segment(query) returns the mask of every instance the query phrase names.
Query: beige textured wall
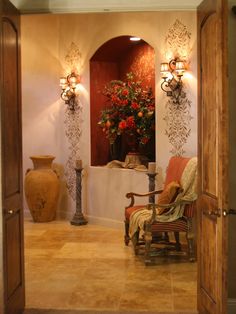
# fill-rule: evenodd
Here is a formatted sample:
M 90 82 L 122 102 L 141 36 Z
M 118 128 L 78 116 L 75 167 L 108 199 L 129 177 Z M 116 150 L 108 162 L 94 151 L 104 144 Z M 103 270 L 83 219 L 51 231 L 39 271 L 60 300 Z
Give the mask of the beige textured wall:
M 51 153 L 56 155 L 56 161 L 63 166 L 68 158 L 68 143 L 64 133 L 64 105 L 59 96 L 60 90 L 58 83 L 59 77 L 67 73 L 68 67 L 65 57 L 72 42 L 76 44 L 81 53 L 80 67 L 83 88 L 80 97 L 83 108 L 82 136 L 80 140 L 80 153 L 86 172 L 93 171 L 90 166 L 90 135 L 89 88 L 90 84 L 89 71 L 89 60 L 97 49 L 105 42 L 114 37 L 124 35 L 133 35 L 141 37 L 155 49 L 156 77 L 156 107 L 157 111 L 156 138 L 156 153 L 159 174 L 157 179 L 159 187 L 162 183 L 165 171 L 172 147 L 166 135 L 166 123 L 163 119 L 166 114 L 166 108 L 167 98 L 160 88 L 160 63 L 165 61 L 165 54 L 170 48 L 165 40 L 166 36 L 171 34 L 171 28 L 177 19 L 186 26 L 189 36 L 188 42 L 189 72 L 185 81 L 187 96 L 191 102 L 190 115 L 193 117 L 190 122 L 190 134 L 184 147 L 185 155 L 191 156 L 196 155 L 197 138 L 196 93 L 196 16 L 195 12 L 171 12 L 166 12 L 78 14 L 46 15 L 22 16 L 22 49 L 23 129 L 24 171 L 31 166 L 29 155 L 37 153 Z M 83 201 L 85 208 L 92 216 L 96 216 L 96 207 L 97 201 L 90 193 L 89 175 L 85 175 L 84 181 L 86 185 L 83 195 Z M 65 189 L 63 187 L 63 199 L 60 203 L 61 209 L 69 214 L 73 209 L 74 204 L 66 195 Z M 123 213 L 121 208 L 119 213 L 111 218 L 120 220 Z M 99 186 L 100 182 L 99 177 L 95 177 L 95 172 L 92 180 Z M 143 190 L 147 189 L 146 181 L 143 185 Z M 127 184 L 127 192 L 131 185 Z M 130 187 L 135 189 L 135 183 Z M 114 198 L 114 194 L 108 197 Z
M 56 156 L 55 162 L 58 166 L 60 173 L 67 156 L 67 151 L 64 128 L 64 108 L 60 98 L 59 78 L 61 74 L 61 67 L 59 55 L 59 16 L 47 15 L 44 16 L 36 15 L 30 17 L 22 16 L 22 36 L 21 40 L 22 44 L 22 117 L 23 139 L 23 174 L 29 168 L 33 168 L 32 163 L 28 156 L 40 154 L 51 154 Z M 62 181 L 60 205 L 62 209 L 67 202 L 67 198 L 64 186 L 64 182 Z

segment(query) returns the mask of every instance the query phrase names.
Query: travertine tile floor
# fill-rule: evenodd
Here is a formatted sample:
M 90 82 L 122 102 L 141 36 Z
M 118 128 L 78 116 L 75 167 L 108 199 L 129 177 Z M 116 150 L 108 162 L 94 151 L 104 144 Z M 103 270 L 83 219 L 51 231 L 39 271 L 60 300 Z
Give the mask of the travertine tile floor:
M 131 245 L 127 248 L 123 242 L 123 230 L 117 230 L 95 225 L 73 226 L 67 221 L 58 221 L 47 223 L 34 223 L 28 219 L 25 223 L 25 242 L 26 308 L 82 309 L 95 310 L 93 309 L 120 311 L 134 310 L 139 311 L 164 311 L 168 312 L 194 310 L 196 309 L 196 263 L 189 263 L 187 259 L 182 257 L 158 258 L 156 265 L 146 267 L 141 256 L 134 256 Z

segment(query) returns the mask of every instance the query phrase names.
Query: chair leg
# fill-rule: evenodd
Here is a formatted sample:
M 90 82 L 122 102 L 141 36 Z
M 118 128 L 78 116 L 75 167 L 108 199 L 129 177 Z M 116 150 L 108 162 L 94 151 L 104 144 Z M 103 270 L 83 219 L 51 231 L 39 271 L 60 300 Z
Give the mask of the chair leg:
M 176 241 L 175 248 L 176 246 L 176 251 L 179 251 L 177 252 L 181 251 L 181 244 L 179 240 L 179 232 L 174 232 L 175 240 Z
M 165 242 L 169 242 L 169 237 L 168 232 L 164 232 L 164 240 Z
M 146 265 L 150 265 L 152 261 L 151 262 L 151 258 L 150 254 L 151 250 L 152 237 L 151 226 L 147 224 L 146 224 L 144 237 L 145 241 L 145 263 Z
M 132 236 L 132 240 L 131 238 L 133 246 L 135 255 L 138 255 L 139 253 L 139 230 Z
M 191 234 L 187 233 L 186 238 L 187 238 L 188 248 L 189 260 L 190 262 L 194 262 L 195 261 L 194 250 L 194 243 L 193 236 Z
M 129 233 L 129 220 L 127 219 L 126 218 L 124 222 L 125 226 L 125 230 L 124 241 L 126 246 L 128 246 L 130 240 Z

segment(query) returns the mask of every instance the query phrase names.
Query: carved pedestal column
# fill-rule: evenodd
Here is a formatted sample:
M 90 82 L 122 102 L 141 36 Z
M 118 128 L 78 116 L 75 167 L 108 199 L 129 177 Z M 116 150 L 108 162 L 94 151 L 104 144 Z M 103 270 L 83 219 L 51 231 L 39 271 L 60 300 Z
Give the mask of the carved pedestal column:
M 157 173 L 147 173 L 149 180 L 149 192 L 151 192 L 155 190 L 155 178 Z M 155 202 L 155 195 L 151 195 L 150 197 L 149 195 L 149 203 L 150 203 L 154 204 Z
M 82 172 L 83 168 L 75 168 L 76 174 L 76 211 L 72 220 L 71 219 L 71 224 L 74 225 L 84 225 L 88 223 L 88 222 L 84 217 L 83 212 L 82 214 L 81 200 L 82 182 Z

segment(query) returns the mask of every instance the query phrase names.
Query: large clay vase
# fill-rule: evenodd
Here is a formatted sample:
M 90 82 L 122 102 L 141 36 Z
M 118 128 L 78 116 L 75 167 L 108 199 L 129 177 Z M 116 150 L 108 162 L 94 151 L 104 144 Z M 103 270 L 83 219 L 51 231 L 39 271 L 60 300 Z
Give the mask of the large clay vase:
M 26 198 L 32 217 L 35 222 L 47 222 L 51 221 L 55 219 L 58 199 L 59 195 L 59 180 L 57 175 L 52 169 L 52 162 L 55 158 L 54 156 L 46 155 L 44 156 L 32 156 L 30 157 L 33 162 L 34 169 L 28 169 L 26 173 L 25 182 L 25 194 Z

